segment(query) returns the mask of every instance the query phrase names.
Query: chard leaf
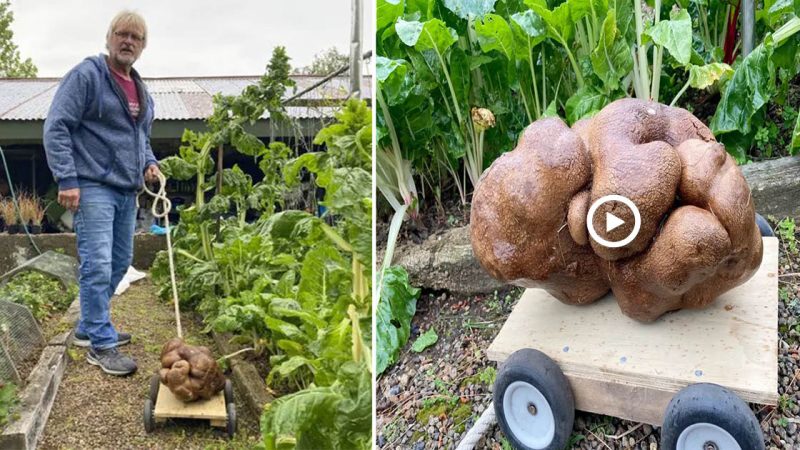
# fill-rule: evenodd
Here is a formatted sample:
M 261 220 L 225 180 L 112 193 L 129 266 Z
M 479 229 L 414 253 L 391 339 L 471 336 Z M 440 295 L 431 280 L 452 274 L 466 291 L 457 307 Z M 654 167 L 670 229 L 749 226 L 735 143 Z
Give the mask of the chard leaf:
M 166 178 L 174 180 L 184 181 L 192 179 L 197 175 L 197 168 L 185 160 L 177 156 L 169 156 L 159 161 L 160 169 Z
M 771 58 L 774 48 L 770 37 L 754 49 L 737 67 L 730 81 L 726 83 L 710 127 L 713 133 L 717 136 L 724 133 L 738 131 L 746 135 L 751 132 L 751 119 L 770 99 L 775 92 L 775 68 Z
M 350 265 L 331 244 L 318 243 L 316 247 L 309 250 L 304 259 L 301 271 L 301 277 L 298 289 L 298 300 L 305 310 L 315 310 L 320 307 L 332 304 L 341 292 L 342 285 L 350 271 Z
M 399 59 L 389 59 L 379 55 L 376 60 L 376 76 L 378 80 L 379 86 L 386 99 L 387 103 L 392 106 L 400 104 L 408 97 L 412 87 L 410 84 L 405 82 L 408 76 L 408 66 L 405 60 Z
M 510 27 L 503 17 L 495 14 L 486 14 L 483 19 L 475 22 L 475 28 L 481 50 L 485 53 L 495 50 L 500 52 L 510 60 L 514 60 L 514 41 L 512 32 Z
M 789 151 L 791 155 L 796 155 L 800 149 L 800 114 L 798 114 L 796 122 L 793 130 L 791 143 Z
M 526 5 L 534 12 L 544 20 L 548 28 L 548 35 L 565 45 L 570 39 L 573 28 L 573 24 L 568 3 L 564 2 L 553 10 L 549 10 L 544 0 L 524 0 Z
M 397 18 L 401 16 L 403 12 L 404 2 L 403 0 L 377 0 L 376 30 L 379 31 L 391 24 L 394 23 Z
M 515 41 L 516 59 L 529 61 L 531 57 L 531 53 L 532 49 L 546 38 L 547 32 L 547 27 L 543 19 L 531 10 L 528 9 L 523 12 L 518 12 L 511 16 L 511 26 Z
M 635 40 L 635 25 L 633 3 L 629 0 L 609 0 L 609 9 L 614 9 L 616 13 L 616 24 L 619 34 L 626 42 L 630 43 Z
M 485 15 L 494 11 L 494 6 L 497 0 L 444 0 L 445 7 L 462 19 L 482 19 Z
M 557 100 L 552 100 L 542 115 L 543 119 L 545 117 L 559 117 L 556 101 Z
M 692 26 L 691 19 L 686 9 L 682 9 L 676 13 L 672 12 L 670 20 L 663 20 L 654 25 L 650 29 L 645 31 L 646 35 L 650 36 L 655 44 L 663 46 L 680 64 L 685 65 L 690 62 L 692 46 Z
M 603 23 L 597 47 L 592 52 L 590 56 L 592 66 L 596 74 L 604 83 L 608 91 L 613 91 L 619 88 L 619 80 L 630 72 L 633 67 L 633 62 L 629 47 L 625 40 L 618 32 L 616 25 L 616 15 L 614 10 L 609 10 Z
M 572 22 L 576 22 L 584 17 L 596 18 L 598 20 L 605 15 L 608 8 L 608 4 L 607 1 L 601 0 L 568 0 L 570 15 Z
M 795 14 L 795 0 L 776 0 L 769 8 L 767 15 L 768 23 L 773 29 L 787 16 Z
M 413 352 L 419 353 L 423 351 L 427 348 L 433 346 L 438 340 L 438 336 L 434 328 L 432 327 L 422 334 L 416 339 L 411 348 Z
M 704 89 L 712 85 L 721 80 L 728 79 L 733 73 L 733 69 L 728 65 L 724 63 L 712 63 L 702 66 L 690 65 L 689 85 L 696 89 Z
M 443 55 L 446 50 L 459 39 L 455 30 L 451 29 L 441 20 L 435 18 L 424 22 L 414 21 L 406 21 L 400 18 L 395 26 L 398 36 L 402 42 L 408 46 L 413 47 L 418 51 L 435 50 L 439 55 Z
M 311 361 L 301 356 L 293 356 L 288 359 L 275 366 L 272 366 L 266 379 L 266 384 L 270 387 L 275 379 L 282 379 L 289 376 L 303 367 L 307 367 L 313 371 L 316 365 Z
M 401 266 L 395 266 L 389 268 L 384 272 L 375 320 L 376 338 L 376 361 L 377 374 L 381 374 L 396 361 L 401 349 L 407 341 L 410 335 L 410 324 L 416 309 L 416 303 L 420 290 L 409 285 L 407 272 Z
M 583 88 L 578 90 L 573 96 L 568 99 L 565 106 L 568 123 L 573 123 L 585 117 L 590 117 L 598 112 L 611 101 L 606 95 L 592 87 L 587 85 Z

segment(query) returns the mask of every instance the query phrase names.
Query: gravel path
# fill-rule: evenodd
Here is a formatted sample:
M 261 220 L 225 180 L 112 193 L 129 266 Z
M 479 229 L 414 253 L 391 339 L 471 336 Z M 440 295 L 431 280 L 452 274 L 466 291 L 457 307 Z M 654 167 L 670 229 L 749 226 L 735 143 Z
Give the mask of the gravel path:
M 377 379 L 377 444 L 380 449 L 454 449 L 483 411 L 491 405 L 491 395 L 496 366 L 485 357 L 485 350 L 494 338 L 522 291 L 513 290 L 484 297 L 463 298 L 442 293 L 424 292 L 418 302 L 418 310 L 412 322 L 412 337 L 401 353 L 399 361 Z M 779 335 L 775 337 L 779 342 L 779 403 L 777 407 L 750 405 L 761 423 L 767 450 L 800 449 L 800 326 L 800 255 L 788 251 L 786 241 L 780 244 L 780 263 Z M 620 449 L 655 450 L 659 448 L 660 428 L 591 413 L 576 412 L 571 444 L 572 449 Z M 511 448 L 496 424 L 483 437 L 476 448 L 498 450 Z M 433 326 L 440 338 L 435 345 L 418 354 L 409 349 L 418 335 Z
M 142 418 L 144 401 L 148 394 L 150 377 L 158 367 L 161 348 L 165 342 L 177 333 L 171 304 L 157 300 L 156 290 L 149 277 L 133 284 L 123 295 L 112 300 L 112 319 L 118 329 L 133 333 L 132 343 L 122 347 L 122 351 L 136 359 L 139 370 L 131 377 L 115 377 L 103 373 L 99 367 L 89 365 L 85 359 L 85 350 L 75 347 L 69 350 L 72 357 L 61 384 L 40 445 L 40 449 L 187 449 L 252 448 L 258 438 L 258 415 L 248 410 L 240 397 L 236 395 L 238 422 L 237 436 L 232 442 L 227 439 L 223 429 L 212 429 L 207 422 L 183 420 L 170 421 L 158 425 L 152 434 L 145 434 Z M 201 326 L 190 313 L 184 312 L 181 317 L 185 339 L 191 344 L 208 346 L 216 354 L 212 340 L 201 332 Z

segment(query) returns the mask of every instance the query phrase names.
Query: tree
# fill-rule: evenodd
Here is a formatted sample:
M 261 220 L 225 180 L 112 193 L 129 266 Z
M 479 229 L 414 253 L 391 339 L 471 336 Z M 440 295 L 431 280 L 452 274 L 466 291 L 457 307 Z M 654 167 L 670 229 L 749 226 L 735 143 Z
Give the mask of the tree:
M 320 53 L 316 54 L 310 66 L 304 66 L 303 73 L 322 76 L 327 75 L 345 66 L 349 65 L 349 55 L 340 53 L 336 47 L 332 47 Z
M 13 21 L 13 14 L 10 10 L 10 0 L 0 0 L 0 77 L 10 77 L 31 78 L 36 77 L 38 70 L 30 58 L 23 61 L 22 60 L 16 45 L 13 41 L 13 32 L 10 25 Z

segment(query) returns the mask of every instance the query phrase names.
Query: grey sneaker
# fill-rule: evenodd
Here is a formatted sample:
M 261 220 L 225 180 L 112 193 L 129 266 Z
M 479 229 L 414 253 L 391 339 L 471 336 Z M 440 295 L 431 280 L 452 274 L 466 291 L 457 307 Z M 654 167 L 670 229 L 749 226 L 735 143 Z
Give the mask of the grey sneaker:
M 137 370 L 137 366 L 134 360 L 129 357 L 119 353 L 117 347 L 99 350 L 91 349 L 87 352 L 87 361 L 91 364 L 100 366 L 103 371 L 111 375 L 122 376 L 132 374 Z
M 76 330 L 74 334 L 73 345 L 80 347 L 87 348 L 91 346 L 91 343 L 88 335 L 80 333 Z M 119 331 L 117 345 L 119 346 L 124 345 L 130 343 L 131 339 L 131 334 L 120 332 Z

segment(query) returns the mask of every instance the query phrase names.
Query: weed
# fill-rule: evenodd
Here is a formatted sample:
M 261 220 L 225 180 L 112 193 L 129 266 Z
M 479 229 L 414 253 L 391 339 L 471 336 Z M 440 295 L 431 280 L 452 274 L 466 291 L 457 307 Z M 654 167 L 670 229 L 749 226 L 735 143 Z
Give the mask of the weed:
M 779 396 L 778 403 L 779 411 L 784 412 L 788 411 L 795 406 L 795 403 L 791 397 L 784 394 Z
M 777 232 L 779 237 L 786 246 L 791 254 L 797 254 L 798 252 L 795 234 L 795 222 L 793 218 L 789 218 L 787 217 L 780 221 L 777 226 Z

